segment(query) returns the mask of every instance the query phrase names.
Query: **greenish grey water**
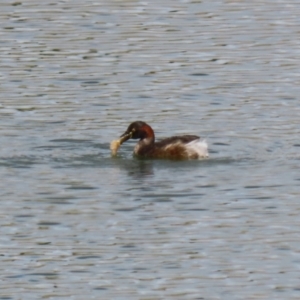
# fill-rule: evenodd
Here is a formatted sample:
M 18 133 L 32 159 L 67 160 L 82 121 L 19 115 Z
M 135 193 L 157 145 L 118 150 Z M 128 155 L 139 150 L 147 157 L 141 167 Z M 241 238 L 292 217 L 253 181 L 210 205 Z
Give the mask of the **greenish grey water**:
M 253 1 L 248 3 L 236 1 L 76 1 L 30 1 L 1 1 L 0 18 L 2 24 L 0 48 L 0 176 L 1 208 L 0 229 L 0 299 L 226 299 L 300 299 L 299 163 L 299 113 L 299 5 L 297 1 Z M 117 158 L 110 158 L 109 143 L 123 132 L 130 122 L 140 119 L 151 123 L 158 137 L 189 133 L 204 136 L 209 144 L 210 156 L 208 160 L 195 162 L 145 161 L 132 158 L 133 142 L 122 145 Z

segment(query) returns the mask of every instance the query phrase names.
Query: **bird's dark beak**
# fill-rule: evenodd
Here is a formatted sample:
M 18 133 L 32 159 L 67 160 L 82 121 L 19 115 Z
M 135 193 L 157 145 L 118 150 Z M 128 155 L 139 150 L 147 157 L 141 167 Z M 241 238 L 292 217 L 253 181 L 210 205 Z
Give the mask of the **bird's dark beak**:
M 133 133 L 132 131 L 130 132 L 126 132 L 120 136 L 120 140 L 119 140 L 121 144 L 123 143 L 132 137 Z

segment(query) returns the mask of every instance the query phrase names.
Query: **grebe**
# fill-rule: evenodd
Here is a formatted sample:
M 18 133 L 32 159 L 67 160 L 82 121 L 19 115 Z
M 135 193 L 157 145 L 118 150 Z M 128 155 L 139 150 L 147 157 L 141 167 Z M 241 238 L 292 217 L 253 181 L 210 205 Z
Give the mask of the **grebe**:
M 125 133 L 120 136 L 120 139 L 112 141 L 110 147 L 113 156 L 116 154 L 120 145 L 129 139 L 140 139 L 134 149 L 134 154 L 139 157 L 157 159 L 171 159 L 175 160 L 207 158 L 208 156 L 207 144 L 205 140 L 200 140 L 200 136 L 192 135 L 175 136 L 164 139 L 158 142 L 155 142 L 155 137 L 153 129 L 146 123 L 142 121 L 135 121 L 129 125 Z

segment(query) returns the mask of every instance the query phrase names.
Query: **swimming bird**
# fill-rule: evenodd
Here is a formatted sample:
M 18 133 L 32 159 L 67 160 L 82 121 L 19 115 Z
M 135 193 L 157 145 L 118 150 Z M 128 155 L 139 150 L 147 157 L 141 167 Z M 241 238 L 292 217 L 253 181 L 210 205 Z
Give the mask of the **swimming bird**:
M 208 147 L 206 141 L 195 135 L 191 135 L 173 136 L 162 140 L 158 142 L 155 142 L 155 135 L 153 130 L 150 125 L 142 121 L 135 121 L 129 125 L 126 131 L 122 134 L 118 140 L 112 141 L 110 147 L 113 155 L 115 155 L 122 143 L 130 139 L 139 139 L 139 140 L 134 149 L 134 155 L 141 158 L 162 159 L 180 160 L 189 159 L 199 159 L 208 157 Z

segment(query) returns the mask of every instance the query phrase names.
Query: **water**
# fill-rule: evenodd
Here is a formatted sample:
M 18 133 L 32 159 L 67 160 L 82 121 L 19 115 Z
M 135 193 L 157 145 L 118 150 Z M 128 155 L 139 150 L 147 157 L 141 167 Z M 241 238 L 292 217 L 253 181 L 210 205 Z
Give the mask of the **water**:
M 241 299 L 299 299 L 300 293 L 299 169 L 299 121 L 300 117 L 299 92 L 299 21 L 297 1 L 253 1 L 248 3 L 232 1 L 89 1 L 1 1 L 0 18 L 2 22 L 1 42 L 0 171 L 1 211 L 0 260 L 1 280 L 0 299 Z M 125 131 L 129 122 L 142 119 L 152 125 L 158 138 L 178 134 L 199 134 L 208 140 L 211 157 L 206 161 L 186 162 L 139 160 L 132 158 L 133 141 L 122 146 L 116 158 L 110 158 L 109 143 Z

